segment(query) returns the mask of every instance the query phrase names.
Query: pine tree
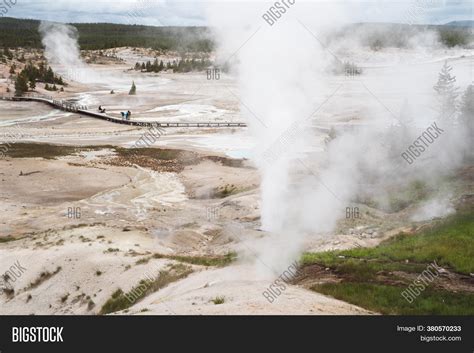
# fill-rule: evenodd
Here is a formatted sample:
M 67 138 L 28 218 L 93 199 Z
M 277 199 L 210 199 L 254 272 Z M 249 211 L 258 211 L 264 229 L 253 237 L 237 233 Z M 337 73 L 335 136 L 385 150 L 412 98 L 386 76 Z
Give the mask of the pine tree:
M 51 67 L 48 67 L 48 68 L 45 74 L 44 81 L 51 84 L 54 84 L 55 80 L 54 73 Z
M 36 81 L 34 79 L 30 79 L 29 84 L 29 86 L 31 90 L 35 90 L 36 86 Z
M 472 84 L 466 88 L 462 98 L 461 109 L 460 123 L 461 122 L 463 128 L 465 128 L 467 133 L 468 133 L 469 143 L 472 146 L 474 138 L 474 85 Z
M 158 72 L 159 70 L 159 66 L 158 59 L 155 59 L 153 63 L 152 68 L 151 68 L 153 72 Z
M 24 93 L 28 91 L 28 83 L 27 78 L 23 75 L 21 74 L 17 76 L 15 83 L 15 94 L 16 96 L 20 96 L 24 94 Z
M 439 112 L 440 118 L 454 120 L 457 106 L 456 102 L 458 94 L 458 89 L 455 85 L 456 81 L 456 77 L 451 75 L 452 68 L 446 60 L 439 74 L 438 81 L 434 88 L 438 95 L 439 101 Z
M 132 86 L 129 92 L 129 95 L 136 95 L 136 86 L 133 80 Z

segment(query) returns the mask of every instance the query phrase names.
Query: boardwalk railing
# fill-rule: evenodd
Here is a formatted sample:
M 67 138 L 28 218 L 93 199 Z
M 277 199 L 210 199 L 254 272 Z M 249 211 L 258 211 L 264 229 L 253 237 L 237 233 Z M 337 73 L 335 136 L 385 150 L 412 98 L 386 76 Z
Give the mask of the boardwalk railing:
M 35 93 L 27 92 L 29 93 L 25 93 L 21 96 L 16 97 L 19 98 L 24 97 L 29 98 L 36 98 L 48 100 L 52 101 L 53 99 L 53 97 L 52 96 Z
M 64 111 L 72 112 L 115 123 L 124 124 L 134 126 L 151 127 L 149 126 L 166 127 L 227 127 L 246 127 L 247 125 L 241 122 L 151 122 L 132 120 L 126 120 L 114 117 L 101 113 L 89 110 L 87 106 L 82 105 L 78 105 L 74 103 L 62 100 L 57 100 L 50 96 L 46 95 L 31 93 L 26 93 L 21 96 L 14 96 L 8 95 L 0 96 L 0 99 L 14 101 L 34 101 L 43 102 L 55 107 Z

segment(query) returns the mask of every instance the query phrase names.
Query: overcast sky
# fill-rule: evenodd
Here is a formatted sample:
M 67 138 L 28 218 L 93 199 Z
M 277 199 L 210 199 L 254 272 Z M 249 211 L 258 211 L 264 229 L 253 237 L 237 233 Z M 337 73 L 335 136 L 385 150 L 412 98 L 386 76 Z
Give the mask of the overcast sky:
M 205 1 L 197 0 L 92 0 L 16 0 L 17 2 L 5 16 L 65 22 L 105 22 L 131 24 L 159 25 L 174 25 L 178 26 L 191 25 L 207 26 L 204 13 Z M 352 22 L 393 22 L 404 23 L 408 11 L 418 9 L 417 23 L 431 23 L 438 24 L 458 20 L 473 20 L 473 0 L 373 0 L 369 1 L 353 0 L 347 0 Z M 262 6 L 271 6 L 272 2 L 261 1 Z M 6 2 L 15 0 L 0 0 Z M 232 0 L 220 0 L 220 2 Z M 327 0 L 333 2 L 337 0 Z

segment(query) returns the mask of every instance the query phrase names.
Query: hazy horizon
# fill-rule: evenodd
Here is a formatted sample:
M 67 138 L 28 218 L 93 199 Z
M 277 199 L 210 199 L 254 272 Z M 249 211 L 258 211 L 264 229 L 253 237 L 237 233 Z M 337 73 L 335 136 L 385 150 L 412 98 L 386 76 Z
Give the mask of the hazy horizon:
M 52 1 L 48 0 L 20 0 L 13 4 L 3 16 L 21 19 L 43 20 L 67 23 L 105 23 L 159 26 L 208 26 L 205 11 L 206 5 L 212 2 L 198 0 L 176 1 L 171 2 L 166 0 L 99 0 L 95 1 L 63 0 Z M 406 23 L 407 14 L 411 12 L 417 12 L 416 20 L 413 24 L 427 25 L 434 24 L 443 24 L 455 21 L 473 20 L 473 6 L 471 1 L 461 0 L 437 0 L 423 1 L 403 0 L 395 3 L 384 0 L 361 1 L 355 0 L 346 1 L 345 6 L 350 7 L 351 23 Z M 263 10 L 270 2 L 261 1 Z M 235 5 L 240 1 L 225 1 Z M 241 2 L 243 7 L 246 1 Z M 260 16 L 257 12 L 254 16 Z M 309 1 L 298 1 L 304 3 Z M 259 1 L 254 1 L 257 5 Z
M 66 24 L 109 24 L 131 26 L 136 25 L 136 26 L 159 27 L 209 27 L 209 28 L 213 27 L 207 24 L 197 25 L 175 25 L 171 24 L 165 25 L 142 24 L 136 23 L 131 24 L 129 23 L 111 22 L 107 21 L 99 21 L 95 22 L 91 21 L 76 22 L 54 21 L 50 21 L 51 22 Z M 446 25 L 450 23 L 457 22 L 474 22 L 474 20 L 470 19 L 461 19 L 457 20 L 443 22 L 431 23 L 422 23 L 412 24 L 415 26 L 431 26 Z M 402 22 L 387 22 L 365 21 L 359 22 L 351 22 L 347 24 L 386 24 L 405 25 L 409 26 L 409 24 Z M 50 20 L 46 20 L 38 18 L 26 18 L 20 17 L 6 16 L 1 18 L 7 18 L 19 20 L 47 21 Z

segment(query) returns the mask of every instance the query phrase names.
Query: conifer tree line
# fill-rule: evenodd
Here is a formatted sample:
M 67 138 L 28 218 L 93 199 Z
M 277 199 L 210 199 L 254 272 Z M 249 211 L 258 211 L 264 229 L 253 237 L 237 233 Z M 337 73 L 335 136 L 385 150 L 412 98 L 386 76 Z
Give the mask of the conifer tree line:
M 79 34 L 79 44 L 82 50 L 99 50 L 120 47 L 130 47 L 151 48 L 157 50 L 183 50 L 187 52 L 210 52 L 216 48 L 208 27 L 163 27 L 102 23 L 73 23 Z M 395 24 L 369 24 L 375 30 L 368 30 L 361 40 L 375 50 L 385 47 L 407 47 L 410 37 L 422 31 L 428 30 L 437 32 L 440 42 L 448 47 L 467 46 L 473 41 L 474 35 L 470 26 L 462 27 L 443 25 L 437 25 Z M 0 17 L 0 24 L 0 46 L 6 46 L 12 48 L 16 47 L 39 48 L 43 47 L 38 29 L 40 21 L 34 20 Z M 361 23 L 348 26 L 343 31 L 352 32 L 367 24 Z M 337 41 L 339 33 L 334 37 Z
M 181 59 L 177 60 L 169 61 L 165 64 L 162 60 L 155 59 L 153 63 L 150 61 L 140 63 L 138 62 L 136 63 L 134 68 L 136 71 L 149 72 L 153 72 L 157 73 L 166 70 L 173 70 L 173 72 L 184 73 L 194 71 L 202 71 L 213 65 L 211 61 L 207 59 L 194 59 Z
M 214 45 L 208 29 L 204 27 L 163 27 L 102 23 L 72 23 L 79 33 L 79 43 L 81 50 L 100 50 L 121 47 L 131 47 L 150 48 L 156 50 L 182 50 L 188 52 L 209 52 L 213 50 Z M 31 48 L 44 48 L 38 30 L 41 21 L 3 17 L 0 20 L 0 47 L 5 46 L 12 48 L 20 47 Z

